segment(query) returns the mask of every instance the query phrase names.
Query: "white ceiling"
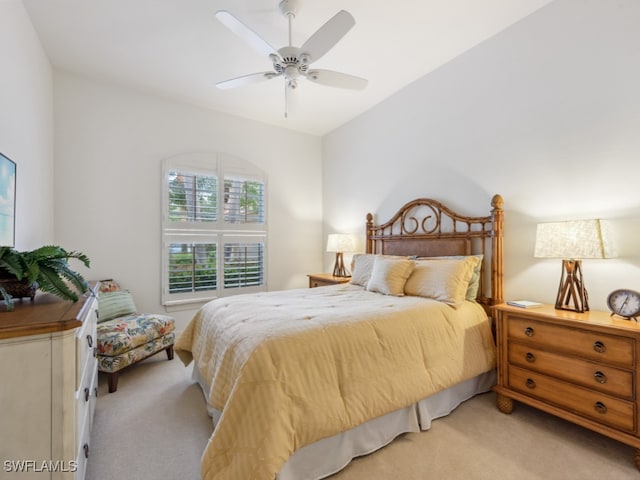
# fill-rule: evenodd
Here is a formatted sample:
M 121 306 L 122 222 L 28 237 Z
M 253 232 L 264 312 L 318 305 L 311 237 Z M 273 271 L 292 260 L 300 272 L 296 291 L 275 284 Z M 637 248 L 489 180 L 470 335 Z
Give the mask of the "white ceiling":
M 299 46 L 340 9 L 348 10 L 357 23 L 336 46 L 313 66 L 364 77 L 370 81 L 365 91 L 343 90 L 302 81 L 298 92 L 296 113 L 284 119 L 284 85 L 282 77 L 232 90 L 221 91 L 214 86 L 216 82 L 246 74 L 270 70 L 272 64 L 216 20 L 214 13 L 221 8 L 227 10 L 251 27 L 276 49 L 287 44 L 287 20 L 279 13 L 277 0 L 22 0 L 45 49 L 55 68 L 165 97 L 291 129 L 321 136 L 360 114 L 415 80 L 511 25 L 552 0 L 306 0 L 293 23 L 293 44 Z

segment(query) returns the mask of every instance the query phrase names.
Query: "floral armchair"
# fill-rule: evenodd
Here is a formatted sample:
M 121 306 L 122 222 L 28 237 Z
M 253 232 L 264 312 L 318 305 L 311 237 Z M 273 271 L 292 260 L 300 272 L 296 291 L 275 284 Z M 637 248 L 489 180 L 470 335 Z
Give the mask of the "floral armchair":
M 97 352 L 98 367 L 99 371 L 107 373 L 109 393 L 116 392 L 120 371 L 129 366 L 165 349 L 169 361 L 174 358 L 173 348 L 175 337 L 175 322 L 173 318 L 167 315 L 138 313 L 131 292 L 121 289 L 117 283 L 110 280 L 102 281 L 98 301 Z

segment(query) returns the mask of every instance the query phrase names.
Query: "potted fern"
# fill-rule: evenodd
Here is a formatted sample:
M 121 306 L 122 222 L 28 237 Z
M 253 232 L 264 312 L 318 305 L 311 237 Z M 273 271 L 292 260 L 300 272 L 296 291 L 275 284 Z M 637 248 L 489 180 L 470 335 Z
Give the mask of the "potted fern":
M 5 302 L 7 311 L 14 310 L 13 298 L 30 297 L 32 301 L 37 290 L 53 294 L 65 300 L 78 301 L 78 292 L 85 293 L 88 289 L 88 284 L 81 274 L 71 269 L 68 263 L 69 259 L 77 259 L 89 268 L 90 260 L 85 254 L 78 252 L 69 252 L 59 246 L 47 245 L 34 250 L 21 252 L 9 247 L 0 247 L 0 294 Z

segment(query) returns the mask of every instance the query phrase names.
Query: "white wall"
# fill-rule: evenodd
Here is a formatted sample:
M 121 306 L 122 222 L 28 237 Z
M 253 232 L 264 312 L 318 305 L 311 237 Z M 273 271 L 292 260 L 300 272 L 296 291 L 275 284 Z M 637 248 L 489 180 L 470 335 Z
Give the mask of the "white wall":
M 0 152 L 17 163 L 15 245 L 18 250 L 29 250 L 53 241 L 54 233 L 53 208 L 54 203 L 53 182 L 53 106 L 52 69 L 21 1 L 17 0 L 0 0 L 0 62 L 2 69 L 0 76 Z
M 322 261 L 321 139 L 210 111 L 62 73 L 56 73 L 54 82 L 56 158 L 55 181 L 56 186 L 55 231 L 56 242 L 68 248 L 82 251 L 90 257 L 92 265 L 88 276 L 92 278 L 114 277 L 133 292 L 139 309 L 147 311 L 161 311 L 161 168 L 163 159 L 180 153 L 198 151 L 222 151 L 251 162 L 266 172 L 268 179 L 268 289 L 273 290 L 307 286 L 306 273 L 321 271 Z M 173 313 L 183 328 L 194 309 Z
M 461 214 L 486 215 L 493 193 L 501 193 L 505 201 L 505 297 L 520 297 L 554 303 L 560 272 L 560 260 L 532 259 L 536 222 L 598 217 L 612 219 L 617 234 L 620 257 L 614 260 L 585 260 L 583 267 L 592 308 L 604 309 L 607 292 L 622 286 L 640 290 L 640 195 L 638 191 L 640 164 L 640 1 L 558 0 L 407 87 L 353 121 L 323 138 L 324 175 L 323 192 L 325 234 L 334 231 L 363 233 L 366 212 L 374 212 L 382 222 L 407 201 L 417 197 L 432 197 L 456 208 Z M 326 256 L 325 269 L 333 260 Z

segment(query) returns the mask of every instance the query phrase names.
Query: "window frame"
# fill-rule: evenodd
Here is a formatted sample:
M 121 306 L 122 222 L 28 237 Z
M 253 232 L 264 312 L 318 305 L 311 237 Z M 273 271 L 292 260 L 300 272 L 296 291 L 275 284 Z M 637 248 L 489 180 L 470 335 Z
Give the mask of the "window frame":
M 168 307 L 193 303 L 201 303 L 225 296 L 265 291 L 267 290 L 268 225 L 267 220 L 268 188 L 266 175 L 252 163 L 227 154 L 212 152 L 210 153 L 194 153 L 177 155 L 164 160 L 162 170 L 162 255 L 162 304 Z M 190 174 L 216 176 L 217 213 L 215 221 L 173 221 L 169 219 L 170 190 L 169 185 L 169 174 L 173 171 Z M 175 243 L 190 244 L 216 244 L 216 288 L 212 290 L 170 293 L 169 288 L 170 245 Z M 263 243 L 262 284 L 254 286 L 238 286 L 230 288 L 224 288 L 224 243 Z M 245 181 L 257 181 L 263 184 L 262 203 L 262 223 L 234 223 L 225 221 L 224 208 L 225 176 L 239 176 Z

